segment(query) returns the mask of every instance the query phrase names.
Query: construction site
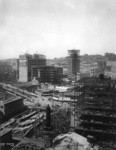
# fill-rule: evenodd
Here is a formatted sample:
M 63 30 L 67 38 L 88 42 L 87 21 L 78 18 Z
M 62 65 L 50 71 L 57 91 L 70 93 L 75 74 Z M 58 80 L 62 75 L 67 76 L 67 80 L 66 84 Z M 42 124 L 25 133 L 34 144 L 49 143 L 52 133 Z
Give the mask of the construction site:
M 46 84 L 33 81 L 33 82 L 24 83 L 13 84 L 0 83 L 0 90 L 1 94 L 0 101 L 0 148 L 3 150 L 24 150 L 22 149 L 31 150 L 93 150 L 115 150 L 116 148 L 116 86 L 116 81 L 101 74 L 99 76 L 85 77 L 80 79 L 76 78 L 79 73 L 80 67 L 80 59 L 79 50 L 68 50 L 69 56 L 67 57 L 69 69 L 69 76 L 71 83 L 64 86 L 60 86 L 46 83 Z
M 76 100 L 77 102 L 75 108 L 75 114 L 77 117 L 78 123 L 76 126 L 75 132 L 80 134 L 86 137 L 91 138 L 89 139 L 93 141 L 93 143 L 99 143 L 97 144 L 105 149 L 115 149 L 116 147 L 116 98 L 116 81 L 112 80 L 109 78 L 104 77 L 104 75 L 100 75 L 97 79 L 97 77 L 85 78 L 82 79 L 77 82 L 77 87 L 75 87 L 75 91 L 79 91 L 82 93 Z
M 47 90 L 47 96 L 46 92 L 38 91 L 39 94 L 34 94 L 13 86 L 4 84 L 2 91 L 4 96 L 5 90 L 10 94 L 11 93 L 18 96 L 17 98 L 11 101 L 6 100 L 10 107 L 19 105 L 17 99 L 20 95 L 21 106 L 25 107 L 22 102 L 24 98 L 27 102 L 24 104 L 30 104 L 26 106 L 26 110 L 20 114 L 1 124 L 0 136 L 0 140 L 2 143 L 13 143 L 12 146 L 10 145 L 9 149 L 16 150 L 23 149 L 25 148 L 30 150 L 31 149 L 35 150 L 44 148 L 45 149 L 53 150 L 54 149 L 64 149 L 93 150 L 112 150 L 116 149 L 116 104 L 115 100 L 116 94 L 116 82 L 110 78 L 108 78 L 101 74 L 99 77 L 89 77 L 83 78 L 75 82 L 73 86 L 67 88 L 61 92 L 55 91 Z M 9 110 L 6 106 L 6 101 L 4 101 L 5 114 L 7 115 L 7 108 L 9 112 Z M 7 140 L 6 135 L 10 136 L 11 141 L 9 142 Z M 1 148 L 7 150 L 2 144 Z M 13 109 L 13 111 L 18 111 L 17 109 Z M 30 105 L 31 102 L 34 105 Z

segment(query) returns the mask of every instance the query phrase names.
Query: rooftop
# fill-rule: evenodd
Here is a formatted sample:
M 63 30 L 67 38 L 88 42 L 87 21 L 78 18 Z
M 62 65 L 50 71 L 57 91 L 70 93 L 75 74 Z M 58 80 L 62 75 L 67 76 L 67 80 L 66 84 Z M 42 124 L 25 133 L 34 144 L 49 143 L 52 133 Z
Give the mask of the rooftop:
M 8 99 L 2 102 L 5 104 L 15 101 L 20 100 L 18 99 L 22 99 L 22 97 L 18 96 L 14 96 L 13 98 L 9 99 Z
M 85 77 L 76 82 L 79 83 L 91 83 L 95 84 L 96 83 L 112 83 L 110 84 L 116 83 L 116 81 L 109 78 L 104 78 L 102 79 L 98 77 Z
M 0 87 L 0 100 L 5 101 L 3 100 L 8 100 L 14 97 L 15 96 L 5 90 L 4 88 Z
M 0 137 L 1 137 L 7 133 L 13 130 L 10 128 L 5 128 L 2 130 L 0 130 Z
M 74 49 L 70 50 L 68 50 L 68 52 L 69 54 L 78 53 L 80 52 L 80 50 Z
M 27 53 L 23 55 L 21 55 L 20 54 L 19 59 L 29 59 L 27 60 L 36 59 L 45 59 L 45 55 L 39 54 L 34 54 L 32 55 Z

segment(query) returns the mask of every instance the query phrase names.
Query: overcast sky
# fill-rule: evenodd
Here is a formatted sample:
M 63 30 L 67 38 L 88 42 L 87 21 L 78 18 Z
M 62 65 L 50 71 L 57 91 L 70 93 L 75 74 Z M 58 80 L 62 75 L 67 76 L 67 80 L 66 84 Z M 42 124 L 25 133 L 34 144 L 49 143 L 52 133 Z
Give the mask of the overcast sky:
M 67 50 L 75 48 L 76 49 L 80 49 L 80 54 L 86 54 L 84 53 L 93 54 L 103 54 L 106 52 L 115 52 L 116 48 L 116 0 L 0 0 L 0 58 L 6 58 L 17 57 L 21 54 L 27 52 L 32 53 L 36 52 L 44 54 L 49 58 L 51 58 L 67 56 Z

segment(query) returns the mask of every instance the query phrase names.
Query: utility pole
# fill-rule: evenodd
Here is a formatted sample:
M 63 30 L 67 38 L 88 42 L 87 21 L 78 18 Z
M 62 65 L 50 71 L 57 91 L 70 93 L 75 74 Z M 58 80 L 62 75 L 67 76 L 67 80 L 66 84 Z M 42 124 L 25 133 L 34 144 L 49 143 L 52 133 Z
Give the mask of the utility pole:
M 76 74 L 74 77 L 74 131 L 75 129 L 75 86 L 76 78 Z

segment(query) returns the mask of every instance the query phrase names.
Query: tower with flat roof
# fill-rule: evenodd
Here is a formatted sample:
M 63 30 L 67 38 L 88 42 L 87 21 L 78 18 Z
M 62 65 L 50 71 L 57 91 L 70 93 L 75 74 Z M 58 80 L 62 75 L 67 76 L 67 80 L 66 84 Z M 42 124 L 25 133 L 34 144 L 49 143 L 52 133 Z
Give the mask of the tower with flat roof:
M 79 50 L 71 49 L 73 50 L 68 50 L 68 55 L 70 56 L 67 57 L 68 69 L 68 77 L 72 79 L 75 78 L 80 71 L 80 50 Z

